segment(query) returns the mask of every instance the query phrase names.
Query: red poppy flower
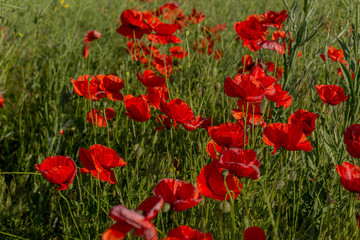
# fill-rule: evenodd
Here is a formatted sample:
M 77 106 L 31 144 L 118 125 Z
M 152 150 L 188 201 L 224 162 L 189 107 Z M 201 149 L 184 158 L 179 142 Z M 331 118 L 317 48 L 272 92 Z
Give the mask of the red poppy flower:
M 202 128 L 207 129 L 211 124 L 211 117 L 209 118 L 205 118 L 200 115 L 197 116 L 197 117 L 190 122 L 186 123 L 187 122 L 181 123 L 184 128 L 189 131 L 192 131 L 198 128 Z
M 207 153 L 209 154 L 212 159 L 219 159 L 219 157 L 222 153 L 228 149 L 227 147 L 223 147 L 219 145 L 216 143 L 211 139 L 208 143 L 206 149 Z
M 214 43 L 214 42 L 211 37 L 206 37 L 201 40 L 197 41 L 195 41 L 194 40 L 193 49 L 197 51 L 202 55 L 205 53 L 208 53 L 206 54 L 211 55 L 213 51 Z
M 203 21 L 205 20 L 205 14 L 203 12 L 199 11 L 199 13 L 194 7 L 191 16 L 189 13 L 188 18 L 192 24 L 198 24 Z
M 268 49 L 273 50 L 279 53 L 280 54 L 285 54 L 285 51 L 284 46 L 279 43 L 278 43 L 274 41 L 266 41 L 268 40 L 264 41 L 260 43 L 259 44 L 260 47 L 264 49 Z
M 172 57 L 175 58 L 181 59 L 185 58 L 188 54 L 189 53 L 185 50 L 186 49 L 179 46 L 174 46 L 169 49 L 169 53 L 170 52 Z
M 346 96 L 343 89 L 340 87 L 336 85 L 315 85 L 316 90 L 317 89 L 319 96 L 324 102 L 324 104 L 327 103 L 331 105 L 336 105 L 342 102 L 346 101 L 346 99 L 350 96 L 348 95 Z
M 249 72 L 255 65 L 255 62 L 252 61 L 252 57 L 248 55 L 244 55 L 242 58 L 241 62 L 242 62 L 241 68 L 238 70 L 238 74 L 241 74 L 245 72 Z
M 135 42 L 132 40 L 127 42 L 127 46 L 128 50 L 131 55 L 132 59 L 138 61 L 139 59 L 141 63 L 146 64 L 149 62 L 149 59 L 153 59 L 156 58 L 154 57 L 159 55 L 159 51 L 156 47 L 152 46 L 148 46 L 142 42 L 141 41 L 137 41 Z
M 337 164 L 336 169 L 341 178 L 340 177 L 340 182 L 344 187 L 346 189 L 351 192 L 356 193 L 360 193 L 360 167 L 347 162 L 345 162 L 341 164 L 343 165 L 338 165 Z
M 129 9 L 126 9 L 121 15 L 121 20 L 122 24 L 117 30 L 118 33 L 126 37 L 131 39 L 136 38 L 140 38 L 145 34 L 150 34 L 152 30 L 151 28 L 144 20 L 141 12 Z
M 176 31 L 178 28 L 178 26 L 174 24 L 159 23 L 154 29 L 154 32 L 155 30 L 156 34 L 151 34 L 147 36 L 148 40 L 151 42 L 158 44 L 178 43 L 179 43 L 183 42 L 177 36 L 173 35 Z
M 110 169 L 112 168 L 125 166 L 128 164 L 120 157 L 119 157 L 117 153 L 112 149 L 99 144 L 96 144 L 91 146 L 88 150 L 84 148 L 80 148 L 79 153 L 79 157 L 81 162 L 84 167 L 80 169 L 81 174 L 89 173 L 95 177 L 103 181 L 108 181 L 111 185 L 117 182 L 115 178 L 113 170 Z
M 87 59 L 89 55 L 89 45 L 85 45 L 83 52 L 84 58 Z
M 325 54 L 321 53 L 323 54 L 320 54 L 321 59 L 325 62 L 326 62 L 325 58 Z
M 147 87 L 147 91 L 148 101 L 149 101 L 151 106 L 155 108 L 160 110 L 160 103 L 163 102 L 167 101 L 169 99 L 169 95 L 167 87 L 164 85 L 160 87 Z
M 164 240 L 213 240 L 212 235 L 211 233 L 201 233 L 199 230 L 195 229 L 195 230 L 186 225 L 182 225 L 169 231 L 167 238 L 161 239 Z
M 266 124 L 263 118 L 261 110 L 261 101 L 257 102 L 250 103 L 240 98 L 237 103 L 237 104 L 240 109 L 233 109 L 232 112 L 233 117 L 239 120 L 240 120 L 246 117 L 246 123 L 249 124 L 255 125 L 266 126 Z
M 106 127 L 107 125 L 105 118 L 102 112 L 98 110 L 94 109 L 90 112 L 88 112 L 87 117 L 87 122 L 89 122 L 91 124 L 97 124 L 98 127 Z M 114 109 L 112 108 L 108 108 L 105 110 L 106 118 L 107 120 L 111 120 L 114 116 Z
M 244 232 L 244 240 L 266 240 L 266 236 L 264 232 L 260 227 L 255 226 L 247 228 Z
M 155 217 L 162 207 L 164 203 L 162 198 L 156 197 L 149 197 L 139 205 L 135 211 L 129 209 L 122 205 L 118 205 L 111 208 L 109 212 L 109 216 L 117 222 L 110 227 L 107 231 L 105 231 L 102 237 L 102 240 L 119 240 L 124 239 L 127 233 L 132 229 L 136 229 L 135 236 L 142 236 L 146 240 L 158 240 L 156 227 L 150 221 Z
M 164 129 L 165 128 L 169 130 L 173 127 L 173 125 L 171 121 L 171 119 L 164 115 L 159 115 L 157 116 L 156 117 L 156 121 L 159 123 L 159 127 L 154 130 L 156 131 L 160 131 Z M 176 127 L 174 126 L 175 129 L 177 129 L 177 125 Z
M 290 124 L 294 124 L 298 126 L 302 131 L 305 135 L 305 136 L 309 136 L 314 131 L 315 127 L 316 117 L 317 119 L 318 114 L 315 114 L 303 109 L 300 109 L 290 115 L 288 122 Z
M 223 147 L 227 147 L 242 148 L 247 144 L 247 137 L 244 133 L 244 123 L 239 121 L 238 123 L 223 123 L 218 126 L 209 127 L 208 132 L 210 136 L 214 141 L 214 142 Z
M 231 148 L 224 152 L 219 161 L 219 165 L 221 168 L 228 169 L 231 174 L 235 176 L 240 178 L 249 177 L 254 180 L 258 179 L 260 176 L 259 165 L 260 167 L 260 162 L 257 158 L 255 151 L 250 149 L 246 150 L 235 148 Z
M 241 22 L 236 22 L 234 26 L 235 30 L 238 35 L 243 41 L 243 47 L 247 47 L 252 51 L 256 51 L 260 49 L 261 48 L 258 44 L 266 40 L 266 36 L 268 32 L 267 27 L 262 24 L 262 20 L 259 16 L 255 14 L 255 15 L 248 16 L 245 21 Z
M 160 104 L 160 110 L 166 115 L 170 118 L 174 120 L 175 124 L 174 124 L 176 127 L 177 123 L 183 124 L 186 123 L 191 123 L 194 119 L 195 121 L 195 116 L 192 110 L 188 105 L 187 103 L 180 99 L 173 99 L 168 102 L 170 103 L 162 102 Z
M 355 158 L 360 158 L 360 124 L 353 124 L 346 129 L 344 133 L 344 143 L 345 143 L 347 147 L 346 149 L 350 155 L 351 156 Z
M 144 122 L 150 119 L 151 118 L 150 107 L 148 103 L 146 101 L 139 97 L 135 97 L 132 95 L 126 95 L 124 100 L 125 108 L 127 111 L 126 115 L 132 119 L 138 122 Z
M 228 200 L 232 197 L 233 199 L 237 198 L 241 191 L 242 187 L 241 182 L 235 177 L 233 177 L 229 172 L 226 178 L 226 183 L 227 187 L 232 193 L 228 192 L 225 186 L 224 181 L 224 177 L 222 173 L 223 169 L 218 167 L 217 160 L 213 160 L 211 163 L 204 166 L 201 171 L 197 178 L 197 186 L 200 192 L 203 196 L 211 198 L 219 201 Z
M 154 196 L 162 197 L 164 201 L 170 204 L 172 210 L 177 211 L 183 211 L 187 209 L 191 208 L 195 206 L 202 201 L 201 195 L 197 189 L 191 183 L 187 183 L 183 181 L 175 179 L 161 179 L 158 183 L 153 190 Z
M 224 91 L 227 96 L 232 97 L 238 97 L 242 98 L 246 101 L 249 102 L 253 102 L 260 101 L 265 95 L 265 89 L 263 85 L 255 78 L 250 76 L 250 74 L 237 74 L 234 79 L 227 77 L 224 84 Z
M 85 35 L 85 36 L 83 40 L 84 44 L 87 45 L 89 43 L 93 42 L 93 40 L 96 40 L 101 38 L 101 33 L 95 30 L 89 30 Z
M 59 191 L 67 189 L 72 182 L 77 172 L 77 167 L 73 159 L 69 157 L 65 156 L 52 156 L 45 159 L 40 165 L 36 164 L 35 165 L 36 170 L 40 172 L 50 183 L 59 185 L 57 189 Z
M 264 20 L 263 19 L 262 23 L 264 26 L 277 28 L 278 30 L 282 28 L 282 24 L 287 18 L 287 12 L 288 11 L 284 10 L 280 12 L 268 11 L 262 14 L 261 16 Z
M 3 108 L 4 108 L 5 100 L 3 96 L 3 95 L 0 94 L 0 107 Z
M 151 64 L 161 75 L 166 75 L 168 79 L 171 75 L 173 63 L 173 59 L 171 56 L 167 55 L 158 55 L 156 56 L 155 56 Z
M 139 72 L 137 75 L 137 76 L 140 81 L 144 86 L 149 87 L 161 87 L 165 85 L 165 78 L 160 77 L 155 74 L 152 70 L 148 69 L 143 72 L 143 76 L 141 76 Z
M 267 70 L 270 72 L 274 72 L 275 70 L 275 77 L 279 79 L 283 77 L 284 70 L 281 67 L 277 66 L 276 68 L 276 72 L 275 69 L 275 64 L 272 62 L 265 62 L 265 64 L 267 68 Z
M 286 108 L 287 108 L 291 105 L 292 101 L 292 97 L 288 94 L 288 91 L 283 91 L 281 85 L 277 83 L 275 83 L 274 86 L 275 90 L 275 94 L 273 95 L 266 95 L 266 98 L 271 101 L 277 103 L 277 107 L 281 106 L 280 105 Z
M 95 101 L 103 98 L 106 96 L 106 92 L 101 90 L 99 87 L 99 81 L 94 76 L 88 75 L 82 75 L 77 78 L 77 80 L 71 79 L 72 85 L 73 83 L 74 91 L 75 93 L 80 96 L 84 96 L 88 99 L 90 99 Z
M 336 49 L 332 46 L 329 46 L 327 57 L 331 59 L 330 60 L 337 62 L 338 62 L 338 61 L 343 63 L 343 64 L 347 65 L 346 61 L 342 58 L 344 58 L 344 53 L 342 49 Z
M 285 39 L 286 37 L 286 33 L 285 31 L 281 31 L 277 30 L 278 31 L 274 31 L 272 35 L 272 38 L 270 38 L 274 41 L 278 41 L 279 38 Z
M 274 151 L 271 153 L 274 154 L 280 146 L 281 147 L 287 150 L 292 151 L 303 150 L 309 152 L 312 150 L 312 144 L 307 140 L 305 135 L 300 128 L 293 124 L 277 123 L 273 123 L 266 126 L 263 133 L 263 140 L 265 144 L 270 146 L 274 146 Z
M 106 97 L 111 100 L 116 101 L 121 101 L 123 100 L 123 96 L 120 92 L 120 91 L 124 86 L 124 81 L 116 75 L 111 74 L 109 75 L 97 75 L 96 78 L 99 79 L 100 85 L 99 84 L 100 89 L 106 92 Z

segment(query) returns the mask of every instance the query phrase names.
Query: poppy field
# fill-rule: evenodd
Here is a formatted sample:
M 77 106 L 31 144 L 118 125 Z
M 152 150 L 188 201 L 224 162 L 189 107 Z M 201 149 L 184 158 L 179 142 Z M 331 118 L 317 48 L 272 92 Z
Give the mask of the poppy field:
M 7 0 L 0 3 L 0 239 L 88 239 L 115 240 L 119 239 L 174 240 L 242 239 L 247 240 L 294 239 L 360 239 L 360 60 L 359 49 L 360 37 L 359 18 L 360 2 L 355 0 L 316 1 L 302 0 L 207 1 L 183 0 L 174 1 L 156 0 L 101 0 L 79 1 L 72 0 L 30 1 Z

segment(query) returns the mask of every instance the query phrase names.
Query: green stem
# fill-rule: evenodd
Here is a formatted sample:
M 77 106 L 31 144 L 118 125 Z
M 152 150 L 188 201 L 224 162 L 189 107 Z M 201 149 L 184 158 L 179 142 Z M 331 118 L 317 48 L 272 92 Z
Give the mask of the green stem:
M 8 175 L 6 174 L 13 175 L 41 175 L 41 173 L 35 172 L 0 172 L 0 175 Z
M 74 217 L 72 213 L 71 207 L 69 202 L 68 201 L 63 195 L 61 192 L 62 191 L 59 191 L 59 195 L 66 201 L 69 211 L 73 221 L 78 233 L 81 240 L 83 240 L 82 236 L 80 232 Z

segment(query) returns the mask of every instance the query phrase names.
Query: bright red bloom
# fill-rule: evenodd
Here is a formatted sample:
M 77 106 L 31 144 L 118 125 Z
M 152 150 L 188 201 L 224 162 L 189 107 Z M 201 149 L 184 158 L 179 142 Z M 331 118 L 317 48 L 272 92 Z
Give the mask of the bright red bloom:
M 148 101 L 150 102 L 151 106 L 155 108 L 160 110 L 160 106 L 161 102 L 164 102 L 168 100 L 169 99 L 169 95 L 167 87 L 164 85 L 160 87 L 147 87 Z
M 177 211 L 183 211 L 187 209 L 191 208 L 195 206 L 202 201 L 200 193 L 191 183 L 187 183 L 183 181 L 175 179 L 161 179 L 154 188 L 153 191 L 154 196 L 162 197 L 164 201 L 170 204 L 172 210 Z
M 83 52 L 84 58 L 87 59 L 89 55 L 89 45 L 85 45 Z
M 0 107 L 3 108 L 4 108 L 5 100 L 3 96 L 3 95 L 0 94 Z
M 45 159 L 40 165 L 36 164 L 35 165 L 36 170 L 40 172 L 50 183 L 59 185 L 57 189 L 59 191 L 67 189 L 72 182 L 77 172 L 77 167 L 73 159 L 69 157 L 65 156 L 52 156 Z
M 248 55 L 244 55 L 242 58 L 241 62 L 242 62 L 241 68 L 238 70 L 238 74 L 241 74 L 245 72 L 249 72 L 255 65 L 255 62 L 253 62 L 252 57 Z
M 223 147 L 219 145 L 216 143 L 211 139 L 208 143 L 206 149 L 207 153 L 209 154 L 212 159 L 219 159 L 219 157 L 222 153 L 228 149 L 227 147 Z
M 176 58 L 181 59 L 185 58 L 188 54 L 189 53 L 185 50 L 186 49 L 179 46 L 174 46 L 169 49 L 169 53 L 170 52 L 172 57 Z
M 288 11 L 284 10 L 280 12 L 268 11 L 262 14 L 261 16 L 264 20 L 263 19 L 262 23 L 264 26 L 277 28 L 279 31 L 282 27 L 282 23 L 287 19 L 287 12 Z
M 214 142 L 223 147 L 227 147 L 242 148 L 247 144 L 247 137 L 244 132 L 244 123 L 239 121 L 238 123 L 223 123 L 218 126 L 209 127 L 208 132 L 210 136 L 214 141 Z
M 298 126 L 302 131 L 305 135 L 305 136 L 309 136 L 314 131 L 315 127 L 316 117 L 317 119 L 318 114 L 315 114 L 303 109 L 300 109 L 290 115 L 288 122 L 290 124 L 294 124 Z
M 342 58 L 344 58 L 344 53 L 342 49 L 336 49 L 332 46 L 329 46 L 328 52 L 327 56 L 333 61 L 338 62 L 338 61 L 346 65 L 347 65 L 346 61 Z
M 158 240 L 156 227 L 150 221 L 155 217 L 162 207 L 164 203 L 163 199 L 158 197 L 149 197 L 139 205 L 135 211 L 129 209 L 122 205 L 118 205 L 111 208 L 109 212 L 109 216 L 117 222 L 109 228 L 103 235 L 101 240 L 120 240 L 124 239 L 127 233 L 131 230 L 135 228 L 136 232 L 135 231 L 136 236 L 143 236 L 145 240 Z
M 106 92 L 101 90 L 99 87 L 99 80 L 94 77 L 95 76 L 87 75 L 82 75 L 77 78 L 77 80 L 71 79 L 72 85 L 73 83 L 74 91 L 75 93 L 80 96 L 84 96 L 88 99 L 90 99 L 95 101 L 103 98 L 106 96 Z
M 209 118 L 205 118 L 200 115 L 197 116 L 197 117 L 190 122 L 188 123 L 182 123 L 182 125 L 186 130 L 191 131 L 192 131 L 198 128 L 203 128 L 207 130 L 207 129 L 211 124 L 211 117 Z
M 144 122 L 150 119 L 151 118 L 150 107 L 148 103 L 146 101 L 139 97 L 135 97 L 132 95 L 126 95 L 124 100 L 125 108 L 127 111 L 126 115 L 132 119 L 138 122 Z
M 151 34 L 147 36 L 148 40 L 151 42 L 158 44 L 178 43 L 180 43 L 183 41 L 177 37 L 178 36 L 173 35 L 179 27 L 177 25 L 173 24 L 159 23 L 154 29 L 154 32 L 155 30 L 156 34 Z
M 89 173 L 95 177 L 103 181 L 108 181 L 111 185 L 117 182 L 115 178 L 113 170 L 110 169 L 112 168 L 125 166 L 128 164 L 120 157 L 119 157 L 117 153 L 112 149 L 99 144 L 96 144 L 91 146 L 88 150 L 84 148 L 80 148 L 79 153 L 79 157 L 81 162 L 84 167 L 80 169 L 81 174 Z
M 273 50 L 279 53 L 280 54 L 285 54 L 285 50 L 283 45 L 274 41 L 266 41 L 268 40 L 264 41 L 260 43 L 259 44 L 260 47 L 264 49 L 268 49 Z
M 123 96 L 120 92 L 120 91 L 124 86 L 124 81 L 116 75 L 111 74 L 109 75 L 97 75 L 96 78 L 99 79 L 100 83 L 99 88 L 100 86 L 100 89 L 106 92 L 106 97 L 111 100 L 116 101 L 121 101 L 123 100 Z
M 255 226 L 247 228 L 244 232 L 244 240 L 266 240 L 266 236 L 264 232 L 260 227 Z
M 166 75 L 168 79 L 170 77 L 172 70 L 173 62 L 173 58 L 169 55 L 158 55 L 156 56 L 155 56 L 152 62 L 152 66 L 162 75 Z
M 273 102 L 276 102 L 278 108 L 280 105 L 286 108 L 287 108 L 291 105 L 292 101 L 292 99 L 291 95 L 288 94 L 288 91 L 283 91 L 281 85 L 277 83 L 275 83 L 274 86 L 275 90 L 275 94 L 273 95 L 266 95 L 266 98 Z
M 353 124 L 346 129 L 344 133 L 344 143 L 345 143 L 347 147 L 346 149 L 350 155 L 351 156 L 355 158 L 360 158 L 360 124 Z
M 143 76 L 142 77 L 140 73 L 137 73 L 137 76 L 140 81 L 144 86 L 149 87 L 161 87 L 165 85 L 165 78 L 160 77 L 155 74 L 152 70 L 148 69 L 143 72 Z
M 284 71 L 281 67 L 277 66 L 276 68 L 276 72 L 275 69 L 275 64 L 272 62 L 265 62 L 265 64 L 267 68 L 267 70 L 270 72 L 274 72 L 275 70 L 275 77 L 279 79 L 282 78 Z
M 335 85 L 315 85 L 316 90 L 317 89 L 319 96 L 324 102 L 324 104 L 327 103 L 331 105 L 336 105 L 342 102 L 346 101 L 346 99 L 350 96 L 348 95 L 346 96 L 343 89 L 339 86 Z
M 160 110 L 166 115 L 170 118 L 174 120 L 175 124 L 174 125 L 176 128 L 177 123 L 184 124 L 188 123 L 188 124 L 195 120 L 195 116 L 192 110 L 188 105 L 187 103 L 180 99 L 172 99 L 169 103 L 163 102 L 160 103 Z
M 105 121 L 105 117 L 103 115 L 102 111 L 101 111 L 94 109 L 90 112 L 88 112 L 87 117 L 87 122 L 89 122 L 91 124 L 97 124 L 98 127 L 106 127 L 107 125 L 106 120 L 111 120 L 114 116 L 114 109 L 112 108 L 108 108 L 105 111 L 106 119 Z
M 96 40 L 101 38 L 101 33 L 95 30 L 89 30 L 85 35 L 85 36 L 83 40 L 84 44 L 87 45 L 89 43 L 93 42 L 93 40 Z
M 156 115 L 156 120 L 159 124 L 159 127 L 154 130 L 156 131 L 160 131 L 164 129 L 165 128 L 169 130 L 174 126 L 175 129 L 177 129 L 177 125 L 176 127 L 172 124 L 171 119 L 164 115 L 158 115 L 157 117 Z
M 150 26 L 144 21 L 143 17 L 142 12 L 129 9 L 126 9 L 121 15 L 121 20 L 122 24 L 117 30 L 118 33 L 126 37 L 131 39 L 136 38 L 140 38 L 145 34 L 150 34 L 152 30 Z
M 274 146 L 274 151 L 271 153 L 274 154 L 280 146 L 281 147 L 289 151 L 294 151 L 303 150 L 309 152 L 312 150 L 312 144 L 307 140 L 305 135 L 300 128 L 293 124 L 277 123 L 273 123 L 266 126 L 263 133 L 263 140 L 265 144 L 270 146 Z
M 247 47 L 252 51 L 256 51 L 260 49 L 261 48 L 258 44 L 266 40 L 266 36 L 268 32 L 267 27 L 262 24 L 262 20 L 259 16 L 255 14 L 255 15 L 248 16 L 245 21 L 241 22 L 236 22 L 234 26 L 236 32 L 243 41 L 243 47 Z
M 249 102 L 253 102 L 260 101 L 265 95 L 265 88 L 257 79 L 253 77 L 249 74 L 237 74 L 234 79 L 227 77 L 224 84 L 224 91 L 227 96 L 232 97 L 238 97 L 242 98 L 246 101 Z
M 199 230 L 195 229 L 195 230 L 186 225 L 182 225 L 169 231 L 167 238 L 161 239 L 164 240 L 213 240 L 212 235 L 211 233 L 201 233 Z
M 237 103 L 239 109 L 233 109 L 232 112 L 233 117 L 239 120 L 240 120 L 246 117 L 246 123 L 249 124 L 255 125 L 266 126 L 266 124 L 263 118 L 261 110 L 261 101 L 257 102 L 253 102 L 251 103 L 244 100 L 240 98 Z
M 202 12 L 201 11 L 197 12 L 197 11 L 194 7 L 191 16 L 189 13 L 188 18 L 189 19 L 191 23 L 195 24 L 199 24 L 201 22 L 205 20 L 205 14 Z
M 132 59 L 138 61 L 138 59 L 141 63 L 146 64 L 148 63 L 150 59 L 154 59 L 155 57 L 159 55 L 159 51 L 156 47 L 152 46 L 148 46 L 143 43 L 144 42 L 139 41 L 135 41 L 135 42 L 132 40 L 127 42 L 127 46 L 128 50 L 131 55 Z
M 341 178 L 340 177 L 340 182 L 344 187 L 344 188 L 353 193 L 360 193 L 360 167 L 347 162 L 345 162 L 341 164 L 343 165 L 338 165 L 337 164 L 336 169 Z
M 274 32 L 273 31 L 272 38 L 270 38 L 274 41 L 278 41 L 279 38 L 285 39 L 286 37 L 286 32 L 284 31 L 280 31 L 278 30 Z
M 233 177 L 229 172 L 226 178 L 226 183 L 228 188 L 232 193 L 228 192 L 225 186 L 224 181 L 224 177 L 222 173 L 223 169 L 218 167 L 218 163 L 217 160 L 213 160 L 211 163 L 204 166 L 201 171 L 197 178 L 197 186 L 200 192 L 203 196 L 211 198 L 219 201 L 228 200 L 232 197 L 233 199 L 237 198 L 241 191 L 242 187 L 241 182 L 235 177 Z
M 219 165 L 221 168 L 228 169 L 231 174 L 235 176 L 240 178 L 249 177 L 254 180 L 258 179 L 260 176 L 259 165 L 260 167 L 260 162 L 257 158 L 255 151 L 250 149 L 246 150 L 235 148 L 231 148 L 224 152 L 219 161 Z

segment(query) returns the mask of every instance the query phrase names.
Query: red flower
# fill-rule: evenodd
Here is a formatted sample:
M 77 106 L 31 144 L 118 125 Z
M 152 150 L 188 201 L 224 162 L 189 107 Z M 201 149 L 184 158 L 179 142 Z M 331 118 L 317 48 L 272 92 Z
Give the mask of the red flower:
M 73 159 L 66 156 L 52 156 L 45 159 L 40 165 L 36 164 L 35 165 L 36 170 L 40 172 L 50 183 L 59 185 L 57 189 L 59 191 L 67 189 L 72 182 L 77 172 L 77 167 Z
M 169 99 L 169 95 L 167 87 L 164 85 L 160 87 L 147 87 L 148 101 L 150 102 L 151 106 L 157 109 L 160 109 L 160 106 L 161 102 L 164 102 L 168 100 Z
M 338 62 L 338 61 L 346 65 L 347 65 L 346 61 L 342 58 L 344 58 L 344 53 L 342 49 L 338 49 L 338 50 L 333 47 L 334 46 L 329 46 L 328 52 L 327 56 L 333 61 Z
M 158 240 L 156 227 L 150 221 L 155 217 L 162 207 L 164 203 L 162 198 L 156 197 L 149 197 L 139 205 L 135 211 L 129 209 L 122 205 L 118 205 L 111 208 L 109 212 L 109 216 L 117 222 L 110 227 L 107 231 L 105 231 L 102 237 L 102 240 L 119 240 L 124 239 L 127 233 L 131 230 L 135 228 L 136 230 L 136 236 L 143 236 L 145 240 Z
M 125 166 L 128 164 L 120 157 L 119 157 L 117 153 L 112 149 L 99 144 L 96 144 L 91 146 L 88 150 L 84 148 L 80 148 L 79 153 L 79 157 L 81 162 L 84 167 L 80 169 L 81 174 L 89 173 L 95 177 L 103 181 L 109 181 L 110 184 L 113 184 L 117 182 L 115 178 L 113 170 L 110 169 L 112 168 Z
M 255 65 L 255 62 L 252 61 L 252 57 L 248 55 L 244 55 L 242 58 L 241 62 L 242 62 L 241 68 L 238 70 L 238 74 L 241 74 L 245 72 L 249 72 Z
M 350 155 L 351 156 L 355 158 L 360 158 L 360 124 L 353 124 L 346 129 L 344 133 L 344 143 L 345 143 L 347 147 L 346 149 Z
M 224 177 L 222 173 L 223 168 L 218 168 L 217 160 L 213 160 L 210 164 L 205 165 L 202 169 L 197 179 L 197 186 L 200 192 L 203 196 L 211 198 L 219 201 L 228 200 L 232 197 L 234 200 L 240 194 L 242 187 L 241 182 L 235 177 L 233 177 L 229 172 L 226 178 L 226 185 L 230 192 L 228 192 L 225 186 L 224 181 Z
M 279 31 L 282 27 L 282 23 L 287 19 L 287 12 L 288 11 L 284 10 L 280 12 L 268 11 L 262 14 L 261 16 L 264 20 L 263 19 L 262 23 L 264 26 L 277 28 Z
M 175 124 L 174 125 L 176 128 L 177 123 L 184 124 L 188 123 L 188 124 L 195 120 L 195 116 L 192 110 L 188 105 L 187 103 L 180 99 L 173 99 L 168 102 L 170 103 L 162 102 L 160 104 L 160 110 L 166 115 L 170 118 L 174 120 Z
M 221 168 L 228 169 L 231 174 L 235 176 L 240 178 L 249 177 L 254 180 L 258 179 L 260 176 L 259 165 L 260 167 L 260 162 L 257 158 L 255 151 L 250 149 L 246 150 L 235 148 L 231 148 L 224 152 L 219 161 L 219 165 Z
M 255 78 L 251 76 L 249 75 L 251 74 L 237 74 L 234 79 L 227 77 L 224 84 L 224 91 L 227 96 L 232 97 L 238 97 L 242 98 L 246 101 L 249 102 L 253 102 L 260 101 L 265 95 L 265 89 L 263 85 Z
M 275 83 L 274 86 L 275 90 L 275 94 L 273 95 L 266 95 L 266 98 L 269 99 L 269 100 L 277 103 L 277 107 L 281 106 L 280 105 L 286 108 L 287 108 L 291 105 L 292 101 L 292 97 L 288 94 L 288 91 L 283 91 L 281 85 L 277 83 Z
M 224 123 L 217 126 L 210 127 L 208 128 L 208 132 L 210 136 L 214 141 L 214 142 L 223 147 L 227 147 L 242 148 L 247 144 L 247 137 L 244 133 L 244 123 L 239 121 L 238 123 Z
M 275 69 L 275 64 L 272 62 L 265 62 L 265 64 L 267 68 L 267 70 L 270 72 L 274 72 L 275 70 L 275 77 L 279 79 L 282 78 L 284 71 L 281 67 L 277 66 L 276 68 L 276 72 Z
M 297 126 L 293 124 L 277 123 L 273 123 L 265 127 L 263 134 L 263 140 L 265 144 L 270 146 L 274 146 L 274 151 L 271 153 L 274 154 L 280 146 L 281 147 L 287 150 L 292 151 L 303 150 L 308 152 L 312 150 L 312 146 L 310 142 L 306 138 L 305 134 Z
M 99 84 L 100 89 L 106 92 L 106 97 L 111 100 L 116 101 L 121 101 L 123 100 L 123 96 L 120 92 L 120 91 L 124 86 L 124 81 L 116 75 L 111 74 L 109 75 L 99 75 L 95 76 L 99 79 L 100 83 L 100 86 Z
M 161 87 L 165 85 L 165 78 L 160 77 L 155 74 L 152 70 L 148 69 L 143 72 L 143 76 L 142 77 L 140 73 L 137 73 L 137 76 L 140 81 L 144 86 L 149 87 Z
M 107 125 L 105 118 L 102 113 L 101 111 L 94 109 L 90 112 L 88 112 L 87 117 L 87 122 L 89 122 L 91 124 L 97 124 L 98 127 L 106 127 Z M 114 109 L 112 108 L 107 108 L 105 111 L 106 118 L 107 120 L 111 120 L 114 116 Z
M 274 41 L 266 41 L 268 40 L 264 41 L 260 43 L 259 44 L 260 47 L 264 49 L 268 49 L 273 50 L 279 53 L 280 54 L 285 54 L 285 51 L 284 46 L 279 43 L 278 43 Z
M 172 71 L 173 59 L 171 56 L 167 55 L 159 55 L 155 56 L 151 64 L 161 75 L 166 75 L 167 78 L 169 78 L 171 74 Z
M 288 122 L 290 124 L 294 124 L 298 126 L 302 131 L 305 135 L 305 136 L 309 136 L 314 131 L 315 127 L 316 117 L 317 119 L 318 114 L 315 114 L 303 109 L 300 109 L 290 115 Z
M 129 53 L 130 53 L 133 60 L 140 60 L 141 63 L 146 64 L 149 62 L 149 59 L 154 59 L 156 55 L 157 56 L 159 55 L 159 51 L 156 47 L 152 46 L 148 46 L 143 43 L 144 42 L 138 41 L 134 42 L 133 40 L 127 42 L 127 46 Z
M 171 121 L 171 119 L 166 116 L 162 115 L 158 115 L 157 117 L 156 115 L 156 120 L 159 124 L 159 127 L 154 130 L 156 131 L 160 131 L 164 129 L 165 128 L 169 130 L 171 129 L 173 125 Z M 176 129 L 178 128 L 174 126 L 175 130 Z
M 84 58 L 87 59 L 89 55 L 89 45 L 85 45 L 83 52 Z
M 343 89 L 340 87 L 336 85 L 315 85 L 316 90 L 317 89 L 319 96 L 324 102 L 324 104 L 327 103 L 331 105 L 336 105 L 342 102 L 346 101 L 346 99 L 350 96 L 348 95 L 346 96 Z
M 162 197 L 164 201 L 170 204 L 172 210 L 177 211 L 183 211 L 187 209 L 191 208 L 195 206 L 202 201 L 201 195 L 197 189 L 191 183 L 187 183 L 183 181 L 175 179 L 161 179 L 158 183 L 153 190 L 154 196 Z
M 206 149 L 207 153 L 209 154 L 211 158 L 215 159 L 219 159 L 219 157 L 222 153 L 223 152 L 227 150 L 227 147 L 223 147 L 219 145 L 216 143 L 211 139 L 208 143 Z
M 164 240 L 213 240 L 212 235 L 211 233 L 202 233 L 198 230 L 190 228 L 189 226 L 183 225 L 169 231 L 167 238 L 161 239 Z
M 93 42 L 93 40 L 100 39 L 101 35 L 101 33 L 95 30 L 89 30 L 85 35 L 85 36 L 83 40 L 84 44 L 87 45 L 89 43 Z
M 198 24 L 203 21 L 205 20 L 205 14 L 200 11 L 198 13 L 197 11 L 194 7 L 191 16 L 189 13 L 188 18 L 192 24 Z
M 188 54 L 189 53 L 185 50 L 186 49 L 179 46 L 174 46 L 169 49 L 169 53 L 170 52 L 172 57 L 175 58 L 181 59 L 185 58 Z
M 266 236 L 264 232 L 260 227 L 255 226 L 247 228 L 244 232 L 244 240 L 266 240 Z
M 150 34 L 152 30 L 150 26 L 144 21 L 142 13 L 139 11 L 132 10 L 130 9 L 126 9 L 121 15 L 121 20 L 122 24 L 117 30 L 118 33 L 126 37 L 131 39 L 136 38 L 140 38 L 145 34 Z
M 124 100 L 125 108 L 127 111 L 126 115 L 132 119 L 138 122 L 144 122 L 150 119 L 151 117 L 150 109 L 149 105 L 146 101 L 139 97 L 135 97 L 132 95 L 126 95 Z
M 71 79 L 72 85 L 73 83 L 74 91 L 75 93 L 80 96 L 84 96 L 88 99 L 90 99 L 95 101 L 103 98 L 106 96 L 106 92 L 101 90 L 99 87 L 99 81 L 94 76 L 88 75 L 82 75 L 77 78 L 77 80 Z
M 351 192 L 356 193 L 360 193 L 360 167 L 347 162 L 345 162 L 341 164 L 343 165 L 338 165 L 337 164 L 336 169 L 341 178 L 340 177 L 340 182 L 344 187 L 346 189 Z
M 0 107 L 3 108 L 4 108 L 5 100 L 3 96 L 3 95 L 0 94 Z
M 159 23 L 154 29 L 154 32 L 155 30 L 156 34 L 151 34 L 147 36 L 148 40 L 151 42 L 158 44 L 178 43 L 179 43 L 183 42 L 177 36 L 173 35 L 176 31 L 178 28 L 178 26 L 174 24 Z
M 261 110 L 261 101 L 257 102 L 250 103 L 240 98 L 237 103 L 237 104 L 240 109 L 233 109 L 232 112 L 233 117 L 239 120 L 245 118 L 246 115 L 246 123 L 249 124 L 255 125 L 266 126 L 266 124 L 263 118 Z

